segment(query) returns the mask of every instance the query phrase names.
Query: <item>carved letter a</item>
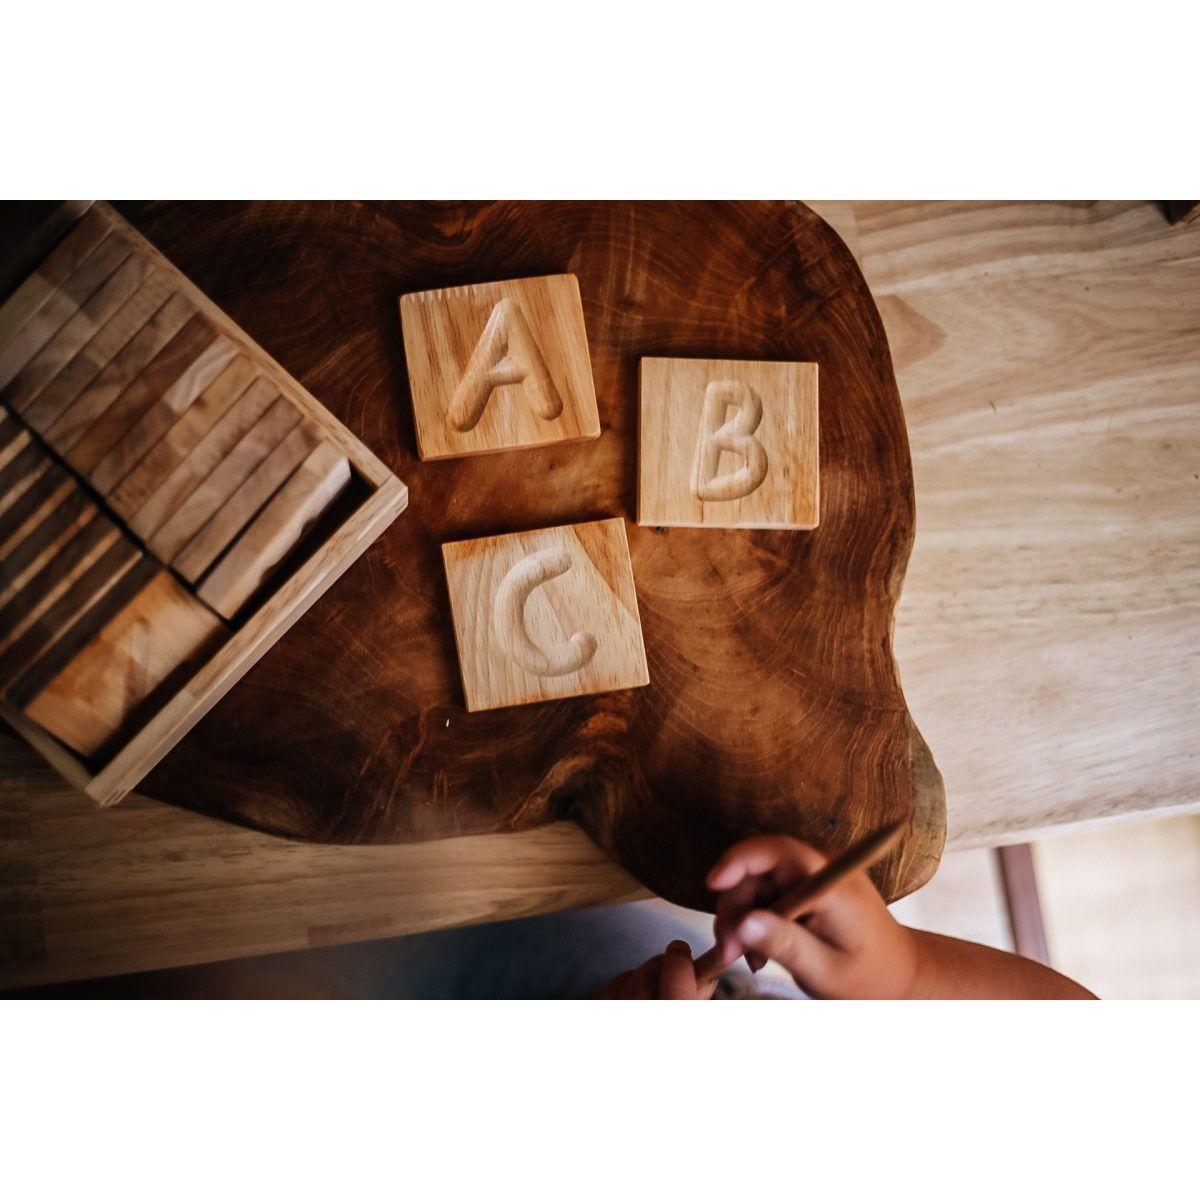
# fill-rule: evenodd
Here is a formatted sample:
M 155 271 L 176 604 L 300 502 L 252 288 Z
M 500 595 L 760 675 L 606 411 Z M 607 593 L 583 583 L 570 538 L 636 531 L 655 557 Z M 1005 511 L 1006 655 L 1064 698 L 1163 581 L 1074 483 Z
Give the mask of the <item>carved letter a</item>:
M 512 299 L 505 297 L 495 305 L 452 398 L 449 411 L 450 423 L 460 432 L 469 431 L 477 425 L 495 388 L 519 383 L 535 413 L 544 420 L 553 420 L 562 413 L 563 404 L 521 308 Z

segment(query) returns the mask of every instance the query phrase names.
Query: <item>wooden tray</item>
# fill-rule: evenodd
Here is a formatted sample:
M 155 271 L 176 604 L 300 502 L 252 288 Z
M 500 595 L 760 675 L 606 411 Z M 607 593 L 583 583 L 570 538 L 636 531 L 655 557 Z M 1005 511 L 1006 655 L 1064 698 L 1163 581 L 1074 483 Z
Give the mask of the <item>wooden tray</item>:
M 80 753 L 30 718 L 36 706 L 16 702 L 17 688 L 0 702 L 0 714 L 66 778 L 103 806 L 119 801 L 252 666 L 407 506 L 407 488 L 393 473 L 149 242 L 105 203 L 64 205 L 17 249 L 0 278 L 0 298 L 11 304 L 7 345 L 19 337 L 57 347 L 54 354 L 35 353 L 5 387 L 4 425 L 19 437 L 29 463 L 62 486 L 71 506 L 50 512 L 82 512 L 97 555 L 101 537 L 120 560 L 124 589 L 144 607 L 143 625 L 152 644 L 182 643 L 163 674 L 114 735 Z M 263 415 L 254 409 L 227 448 L 215 441 L 211 473 L 187 479 L 177 501 L 168 494 L 158 530 L 138 532 L 138 504 L 122 501 L 121 482 L 165 443 L 228 368 L 228 409 L 261 394 Z M 38 400 L 71 371 L 71 396 L 88 395 L 86 380 L 115 381 L 95 405 L 105 418 L 121 404 L 138 405 L 102 446 L 87 444 L 87 425 L 69 441 L 53 433 L 57 417 L 37 410 Z M 99 692 L 113 688 L 119 665 L 102 637 L 76 645 L 63 633 L 43 657 L 54 665 L 79 664 L 74 678 L 64 671 L 38 698 L 46 715 L 55 716 L 69 687 Z M 120 359 L 137 337 L 158 337 L 159 356 L 126 371 Z M 198 502 L 194 530 L 185 509 L 195 495 L 211 505 L 212 519 Z M 86 240 L 94 246 L 77 264 L 64 250 Z M 271 525 L 274 512 L 287 512 L 292 523 L 286 530 Z M 201 490 L 224 471 L 224 483 L 207 498 Z M 79 281 L 77 296 L 69 288 L 95 261 L 94 278 Z M 257 447 L 252 434 L 262 427 L 272 438 Z M 223 502 L 235 497 L 247 506 L 243 513 Z M 148 317 L 175 324 L 156 331 Z M 58 537 L 74 536 L 63 517 Z M 188 344 L 191 328 L 202 330 L 201 340 Z M 263 583 L 262 564 L 275 564 Z M 109 245 L 111 262 L 97 261 Z M 59 545 L 48 541 L 42 559 Z

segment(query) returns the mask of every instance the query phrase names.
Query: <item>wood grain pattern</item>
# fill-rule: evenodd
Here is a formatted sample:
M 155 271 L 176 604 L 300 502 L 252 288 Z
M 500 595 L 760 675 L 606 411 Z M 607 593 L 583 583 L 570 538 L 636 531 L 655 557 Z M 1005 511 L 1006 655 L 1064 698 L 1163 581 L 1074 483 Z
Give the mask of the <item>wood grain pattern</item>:
M 95 755 L 119 733 L 128 716 L 174 672 L 225 636 L 222 623 L 178 584 L 166 571 L 158 569 L 81 651 L 71 657 L 63 670 L 29 700 L 14 692 L 10 695 L 31 719 L 83 755 Z M 138 577 L 137 565 L 116 583 L 108 595 L 122 592 L 126 581 Z
M 79 489 L 73 489 L 7 553 L 0 563 L 0 602 L 4 602 L 47 562 L 56 555 L 70 538 L 98 514 L 98 510 Z
M 66 453 L 79 439 L 110 407 L 195 315 L 195 308 L 177 291 L 149 319 L 129 342 L 63 410 L 43 431 L 47 441 L 61 453 Z M 31 409 L 27 416 L 31 423 L 36 423 L 37 414 Z
M 0 393 L 0 397 L 16 411 L 24 413 L 40 395 L 44 387 L 75 360 L 104 326 L 152 277 L 153 266 L 140 256 L 130 255 L 96 291 L 86 299 L 75 314 L 39 350 Z
M 914 715 L 938 752 L 951 797 L 950 834 L 962 846 L 1025 841 L 1062 826 L 1138 814 L 1196 811 L 1200 788 L 1194 731 L 1200 727 L 1200 557 L 1200 506 L 1196 502 L 1200 429 L 1200 225 L 1168 227 L 1152 202 L 855 203 L 852 234 L 884 320 L 907 410 L 921 506 L 920 533 L 897 616 L 896 651 Z
M 578 281 L 573 275 L 566 274 L 438 289 L 402 296 L 400 308 L 419 452 L 423 460 L 490 452 L 599 436 L 600 429 Z
M 0 728 L 0 962 L 0 988 L 345 942 L 551 911 L 560 907 L 644 898 L 646 893 L 570 820 L 505 836 L 472 836 L 402 845 L 329 846 L 278 838 L 132 794 L 116 808 L 99 810 L 60 779 L 29 747 Z
M 32 448 L 28 433 L 23 433 L 14 445 L 18 448 L 13 456 L 0 471 L 0 515 L 7 514 L 52 467 L 48 459 Z
M 451 543 L 442 547 L 467 710 L 473 712 L 565 697 L 587 695 L 647 685 L 649 680 L 624 521 L 608 520 Z
M 4 453 L 7 448 L 19 437 L 23 429 L 22 424 L 13 418 L 5 407 L 0 406 L 0 454 Z M 6 460 L 0 460 L 1 467 Z
M 231 619 L 263 582 L 269 572 L 279 564 L 297 543 L 308 526 L 318 518 L 350 481 L 349 463 L 339 449 L 327 443 L 321 443 L 308 456 L 258 515 L 198 589 L 197 595 L 219 614 Z
M 191 368 L 154 403 L 150 405 L 91 472 L 89 481 L 100 494 L 106 496 L 141 462 L 198 398 L 211 388 L 220 386 L 230 392 L 242 391 L 253 376 L 255 368 L 246 357 L 237 355 L 231 342 L 218 340 L 197 357 Z
M 0 308 L 0 347 L 6 346 L 11 340 L 55 294 L 72 274 L 110 233 L 109 224 L 95 213 L 85 213 L 48 251 L 43 259 Z
M 907 841 L 875 873 L 889 896 L 916 888 L 935 868 L 945 827 L 941 782 L 906 710 L 890 649 L 890 625 L 913 528 L 911 473 L 899 403 L 877 314 L 848 251 L 818 218 L 797 205 L 569 205 L 421 205 L 274 208 L 269 232 L 256 206 L 189 210 L 188 222 L 166 210 L 135 210 L 156 239 L 249 322 L 270 330 L 287 362 L 394 465 L 417 471 L 414 499 L 426 518 L 393 528 L 364 563 L 169 755 L 143 785 L 149 792 L 295 836 L 340 840 L 395 840 L 527 828 L 570 813 L 655 892 L 706 906 L 703 876 L 721 849 L 751 828 L 794 832 L 833 851 L 889 818 L 908 821 Z M 818 531 L 628 530 L 651 685 L 555 702 L 542 708 L 465 712 L 440 559 L 441 542 L 633 514 L 636 485 L 636 363 L 641 356 L 699 356 L 821 363 L 824 511 Z M 570 272 L 578 277 L 604 437 L 419 465 L 396 330 L 381 326 L 377 312 L 408 292 Z M 281 258 L 295 278 L 328 281 L 311 299 L 272 274 Z
M 125 240 L 110 233 L 50 294 L 46 301 L 16 332 L 0 352 L 0 389 L 6 388 L 31 359 L 77 314 L 81 306 L 121 267 L 131 254 L 131 248 Z
M 208 321 L 197 315 L 191 318 L 187 323 L 64 454 L 68 464 L 87 478 L 153 404 L 166 403 L 168 394 L 183 398 L 197 394 L 223 369 L 235 352 L 232 343 L 221 337 Z
M 287 400 L 278 395 L 261 417 L 187 496 L 168 518 L 147 540 L 150 547 L 164 562 L 171 562 L 239 487 L 300 421 L 300 412 Z
M 0 650 L 10 644 L 39 613 L 49 606 L 81 571 L 116 539 L 118 531 L 109 519 L 101 513 L 88 523 L 16 593 L 0 608 Z
M 29 425 L 41 433 L 50 428 L 146 325 L 170 297 L 170 282 L 164 273 L 152 273 L 134 293 L 95 333 L 64 367 L 47 380 L 35 397 L 22 407 L 23 417 Z
M 47 459 L 41 458 L 30 474 L 0 498 L 0 559 L 7 557 L 16 544 L 49 514 L 76 486 L 67 474 Z
M 9 432 L 4 444 L 0 449 L 0 471 L 6 474 L 0 474 L 0 498 L 11 490 L 15 474 L 8 470 L 13 462 L 24 455 L 23 461 L 27 461 L 33 453 L 29 449 L 33 441 L 28 431 L 15 420 L 10 419 Z
M 639 365 L 638 520 L 642 525 L 812 529 L 819 523 L 818 366 L 810 363 L 736 362 L 701 359 L 643 358 Z
M 319 431 L 310 422 L 302 420 L 230 496 L 173 561 L 174 569 L 187 580 L 195 583 L 318 446 L 320 439 Z M 344 456 L 334 455 L 335 459 L 345 464 Z
M 261 378 L 246 386 L 243 381 L 249 359 L 239 355 L 187 410 L 127 476 L 107 496 L 116 511 L 131 521 L 132 528 L 147 538 L 236 445 L 276 397 L 273 383 Z

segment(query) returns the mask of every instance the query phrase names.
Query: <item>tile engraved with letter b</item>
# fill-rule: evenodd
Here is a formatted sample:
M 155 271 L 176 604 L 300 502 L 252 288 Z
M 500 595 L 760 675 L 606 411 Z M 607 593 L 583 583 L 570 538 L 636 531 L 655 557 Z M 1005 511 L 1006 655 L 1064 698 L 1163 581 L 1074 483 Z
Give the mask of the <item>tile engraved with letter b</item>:
M 708 383 L 705 394 L 700 429 L 694 459 L 691 485 L 693 494 L 701 501 L 730 501 L 749 495 L 761 485 L 767 475 L 768 459 L 762 443 L 754 436 L 762 420 L 762 402 L 756 391 L 744 383 L 732 380 L 719 380 Z M 741 465 L 732 471 L 718 474 L 722 451 L 731 453 L 743 459 Z M 732 416 L 727 416 L 731 407 L 735 409 Z
M 812 362 L 644 357 L 639 363 L 638 522 L 643 525 L 757 529 L 813 529 L 819 522 L 818 366 Z

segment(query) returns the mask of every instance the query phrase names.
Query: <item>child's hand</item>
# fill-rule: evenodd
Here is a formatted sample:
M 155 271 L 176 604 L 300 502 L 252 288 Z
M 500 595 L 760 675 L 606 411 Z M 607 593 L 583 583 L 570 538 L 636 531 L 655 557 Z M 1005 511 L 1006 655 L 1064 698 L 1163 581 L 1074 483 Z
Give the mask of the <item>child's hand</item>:
M 675 999 L 694 1000 L 711 998 L 716 985 L 714 981 L 701 987 L 697 985 L 693 960 L 688 943 L 678 940 L 672 942 L 663 954 L 650 959 L 639 968 L 625 972 L 611 981 L 596 995 L 595 999 Z
M 781 835 L 744 840 L 724 854 L 706 878 L 709 888 L 721 894 L 717 905 L 714 932 L 727 966 L 743 953 L 754 969 L 770 958 L 783 965 L 807 994 L 820 998 L 899 998 L 910 993 L 918 968 L 918 949 L 912 933 L 893 919 L 864 870 L 856 872 L 815 903 L 812 911 L 797 922 L 786 921 L 768 909 L 782 894 L 825 865 L 826 857 L 809 845 Z

